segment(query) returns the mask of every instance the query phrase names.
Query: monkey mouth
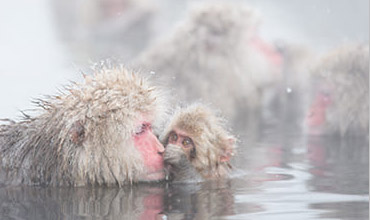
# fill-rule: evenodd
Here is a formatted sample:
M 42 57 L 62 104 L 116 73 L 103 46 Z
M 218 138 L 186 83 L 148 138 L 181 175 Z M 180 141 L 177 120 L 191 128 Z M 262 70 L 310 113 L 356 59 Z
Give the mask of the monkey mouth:
M 165 163 L 165 171 L 167 171 L 167 172 L 171 170 L 172 168 L 173 170 L 173 165 L 170 163 Z
M 164 169 L 167 176 L 171 173 L 174 172 L 175 168 L 176 170 L 176 164 L 174 163 L 169 162 L 171 161 L 165 160 L 164 163 Z

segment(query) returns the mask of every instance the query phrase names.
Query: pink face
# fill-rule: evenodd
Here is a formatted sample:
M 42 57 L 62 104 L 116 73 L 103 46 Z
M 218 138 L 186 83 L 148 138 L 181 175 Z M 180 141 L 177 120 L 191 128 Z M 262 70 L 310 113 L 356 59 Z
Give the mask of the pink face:
M 163 199 L 164 191 L 165 190 L 157 188 L 159 189 L 154 189 L 155 191 L 143 198 L 142 204 L 144 205 L 144 210 L 140 216 L 139 218 L 140 220 L 153 219 L 163 219 L 164 215 L 165 214 L 160 214 L 162 210 L 163 204 Z
M 163 158 L 162 153 L 164 152 L 164 148 L 152 131 L 151 124 L 148 122 L 141 122 L 137 128 L 133 137 L 135 148 L 140 152 L 143 159 L 144 164 L 147 171 L 147 175 L 143 176 L 139 180 L 147 181 L 160 180 L 164 178 L 164 171 Z
M 310 108 L 307 116 L 306 117 L 306 122 L 309 128 L 309 133 L 312 134 L 320 134 L 322 133 L 321 129 L 325 123 L 326 121 L 326 114 L 327 108 L 331 105 L 332 101 L 330 94 L 326 92 L 322 92 L 320 91 L 316 96 Z
M 190 152 L 195 148 L 195 146 L 192 139 L 189 137 L 187 133 L 177 129 L 175 129 L 171 131 L 168 137 L 168 143 L 182 147 L 186 154 L 190 156 Z
M 281 67 L 283 63 L 283 58 L 282 54 L 278 52 L 274 46 L 269 44 L 256 35 L 255 37 L 251 39 L 249 43 L 251 44 L 251 46 L 255 48 L 258 52 L 264 56 L 264 58 L 274 66 L 277 67 Z

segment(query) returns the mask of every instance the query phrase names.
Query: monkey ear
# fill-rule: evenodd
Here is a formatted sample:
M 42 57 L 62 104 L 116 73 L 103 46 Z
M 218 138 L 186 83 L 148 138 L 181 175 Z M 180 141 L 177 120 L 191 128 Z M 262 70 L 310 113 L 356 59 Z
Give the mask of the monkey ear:
M 228 162 L 231 158 L 233 156 L 233 152 L 235 141 L 236 141 L 235 138 L 231 137 L 229 137 L 229 138 L 223 141 L 224 142 L 222 147 L 222 151 L 220 157 L 220 161 L 223 162 Z
M 71 128 L 69 132 L 70 134 L 70 139 L 73 143 L 77 145 L 81 145 L 82 143 L 85 139 L 85 131 L 83 123 L 79 120 L 73 123 Z

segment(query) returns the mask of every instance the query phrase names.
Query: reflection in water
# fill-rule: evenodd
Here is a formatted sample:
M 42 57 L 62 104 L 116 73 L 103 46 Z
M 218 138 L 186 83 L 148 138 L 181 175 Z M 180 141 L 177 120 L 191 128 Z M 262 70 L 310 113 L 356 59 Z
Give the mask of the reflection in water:
M 312 191 L 327 192 L 345 194 L 369 194 L 369 157 L 368 159 L 369 152 L 368 143 L 366 140 L 354 139 L 347 139 L 341 140 L 338 138 L 312 138 L 308 140 L 308 152 L 307 156 L 312 167 L 308 171 L 313 175 L 311 180 L 308 181 L 308 184 L 313 187 Z
M 0 191 L 0 217 L 7 219 L 151 219 L 210 219 L 214 218 L 249 219 L 271 218 L 280 219 L 312 219 L 329 218 L 352 219 L 368 219 L 368 146 L 367 141 L 353 141 L 324 138 L 309 138 L 306 146 L 302 140 L 302 135 L 282 138 L 264 137 L 264 141 L 250 143 L 247 151 L 239 151 L 240 156 L 249 162 L 236 164 L 236 171 L 232 178 L 228 180 L 207 182 L 194 184 L 142 184 L 120 188 L 107 188 L 103 187 L 91 188 L 57 188 L 19 187 L 1 186 Z
M 114 219 L 154 219 L 162 209 L 163 188 L 155 186 L 144 185 L 140 187 L 116 188 L 48 188 L 26 187 L 4 187 L 0 189 L 0 213 L 2 217 L 13 219 L 73 219 L 92 218 L 101 219 L 105 218 Z
M 324 210 L 324 212 L 318 216 L 321 218 L 342 219 L 368 219 L 369 213 L 364 212 L 364 210 L 368 210 L 368 207 L 369 203 L 367 202 L 334 202 L 330 203 L 314 203 L 309 206 L 313 209 Z
M 229 181 L 222 181 L 218 182 L 210 182 L 202 184 L 175 184 L 167 188 L 164 201 L 164 212 L 169 219 L 208 219 L 215 216 L 225 216 L 234 214 L 234 200 Z
M 235 174 L 230 180 L 197 184 L 163 184 L 153 185 L 145 184 L 120 188 L 89 187 L 81 188 L 53 188 L 0 186 L 0 219 L 211 219 L 320 219 L 324 218 L 349 219 L 368 219 L 369 213 L 369 140 L 328 138 L 324 137 L 306 138 L 301 135 L 291 135 L 284 133 L 280 127 L 268 124 L 269 128 L 257 125 L 254 133 L 245 134 L 243 130 L 238 130 L 241 141 L 237 156 L 234 160 Z M 60 74 L 64 62 L 82 63 L 112 55 L 125 60 L 130 60 L 150 43 L 154 34 L 150 27 L 156 16 L 175 17 L 183 11 L 178 5 L 188 5 L 182 1 L 170 1 L 166 0 L 158 2 L 171 2 L 166 13 L 160 13 L 140 3 L 145 1 L 99 1 L 89 2 L 84 0 L 74 1 L 51 1 L 51 12 L 47 11 L 46 1 L 42 0 L 39 7 L 23 3 L 23 8 L 18 6 L 7 10 L 10 19 L 4 19 L 5 23 L 11 25 L 3 30 L 9 34 L 1 36 L 6 47 L 1 56 L 5 61 L 0 73 L 6 75 L 2 87 L 4 96 L 1 109 L 4 118 L 10 116 L 4 111 L 12 102 L 17 91 L 25 94 L 26 103 L 38 94 L 30 95 L 30 88 L 47 86 L 51 80 L 58 81 L 58 77 L 65 77 Z M 338 44 L 347 36 L 351 39 L 368 39 L 368 24 L 368 11 L 354 14 L 352 4 L 357 9 L 367 10 L 368 1 L 358 1 L 354 4 L 348 1 L 306 1 L 306 11 L 302 14 L 302 2 L 286 4 L 251 0 L 250 2 L 258 6 L 266 17 L 267 27 L 261 32 L 271 34 L 270 38 L 280 35 L 282 29 L 289 29 L 292 24 L 299 27 L 298 36 L 304 35 L 308 40 L 326 47 Z M 285 130 L 292 117 L 295 103 L 287 96 L 283 103 L 287 105 L 280 117 L 286 121 L 282 126 Z M 70 52 L 67 56 L 53 54 L 60 46 L 49 33 L 54 27 L 65 44 L 65 49 Z M 297 38 L 293 32 L 285 31 L 289 38 Z M 16 76 L 12 84 L 10 74 L 22 74 Z M 318 28 L 323 29 L 316 33 L 307 33 Z M 52 14 L 56 17 L 44 17 L 47 12 Z M 289 20 L 289 25 L 280 25 L 285 20 Z M 50 25 L 47 21 L 55 21 L 55 27 Z M 28 16 L 13 16 L 14 12 Z M 321 26 L 322 21 L 333 23 Z M 287 91 L 290 97 L 295 94 L 296 88 L 292 93 Z M 19 25 L 17 18 L 26 22 Z M 298 130 L 296 125 L 288 130 Z M 31 34 L 21 30 L 33 30 Z M 114 7 L 103 4 L 111 2 Z M 45 25 L 35 21 L 46 21 Z M 301 24 L 310 24 L 311 28 Z

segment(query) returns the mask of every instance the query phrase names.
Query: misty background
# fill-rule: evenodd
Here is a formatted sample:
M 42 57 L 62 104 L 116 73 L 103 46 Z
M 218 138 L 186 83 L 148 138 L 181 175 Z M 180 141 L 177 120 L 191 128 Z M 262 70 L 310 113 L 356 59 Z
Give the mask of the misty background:
M 242 122 L 256 131 L 245 136 L 243 129 L 233 128 L 236 135 L 240 140 L 234 162 L 234 173 L 225 183 L 207 182 L 200 184 L 168 184 L 157 186 L 141 184 L 124 188 L 112 187 L 76 187 L 69 188 L 0 186 L 0 216 L 7 219 L 123 219 L 236 219 L 369 219 L 369 153 L 368 136 L 359 138 L 343 138 L 320 136 L 307 137 L 297 132 L 299 127 L 287 123 L 273 128 L 273 119 L 288 119 L 297 124 L 302 122 L 306 112 L 310 81 L 306 77 L 305 49 L 300 55 L 301 48 L 308 49 L 316 58 L 348 43 L 365 43 L 368 49 L 369 33 L 369 0 L 224 0 L 247 5 L 259 14 L 261 21 L 256 34 L 263 46 L 270 45 L 275 52 L 269 57 L 272 61 L 277 52 L 287 65 L 283 67 L 276 65 L 266 71 L 270 73 L 276 70 L 282 74 L 266 74 L 261 86 L 253 81 L 243 80 L 238 71 L 228 71 L 235 58 L 241 58 L 234 63 L 242 67 L 266 67 L 268 62 L 253 62 L 260 51 L 254 49 L 249 57 L 233 53 L 236 49 L 218 39 L 219 31 L 211 41 L 232 51 L 225 56 L 222 52 L 212 56 L 212 47 L 201 55 L 207 58 L 203 67 L 204 73 L 213 75 L 187 74 L 188 80 L 178 82 L 171 68 L 185 67 L 183 72 L 192 73 L 197 60 L 181 66 L 193 50 L 180 53 L 171 53 L 174 46 L 157 50 L 156 56 L 166 54 L 158 59 L 173 66 L 164 65 L 163 71 L 171 74 L 162 74 L 173 86 L 169 88 L 171 97 L 181 89 L 200 94 L 199 87 L 207 87 L 202 95 L 219 104 L 211 107 L 239 111 L 233 122 L 228 118 L 229 123 Z M 55 94 L 71 81 L 82 81 L 81 73 L 103 60 L 110 59 L 128 65 L 148 49 L 165 39 L 170 38 L 178 26 L 189 20 L 188 12 L 201 4 L 220 1 L 175 0 L 14 0 L 1 2 L 0 11 L 0 118 L 21 119 L 21 110 L 34 109 L 33 99 Z M 243 92 L 254 86 L 259 90 L 271 90 L 270 105 L 263 103 L 254 110 L 264 116 L 263 132 L 249 120 L 243 121 L 247 114 L 241 106 L 255 97 L 259 100 L 265 97 L 256 93 L 244 99 Z M 367 89 L 351 86 L 359 95 Z M 143 73 L 159 77 L 160 71 L 155 74 L 143 68 Z M 357 109 L 358 105 L 344 103 L 343 107 L 353 107 Z M 298 52 L 289 54 L 289 50 L 298 48 Z M 194 37 L 192 43 L 204 42 Z M 266 106 L 273 110 L 265 115 Z M 286 52 L 278 46 L 286 44 Z M 174 55 L 179 55 L 180 59 L 174 62 Z M 282 131 L 288 127 L 293 134 Z M 244 37 L 237 45 L 244 45 Z M 219 63 L 213 61 L 214 57 L 219 58 Z M 282 110 L 278 110 L 279 103 Z
M 143 0 L 136 1 L 110 0 L 67 0 L 63 1 L 51 0 L 37 0 L 31 1 L 17 0 L 15 1 L 3 1 L 0 8 L 0 101 L 0 118 L 9 118 L 16 119 L 22 114 L 18 111 L 35 108 L 31 102 L 32 98 L 39 98 L 43 95 L 54 94 L 64 85 L 68 84 L 69 80 L 81 80 L 80 70 L 102 59 L 113 58 L 127 63 L 152 44 L 169 35 L 177 24 L 184 19 L 189 9 L 196 5 L 206 1 L 161 0 L 157 1 Z M 262 23 L 259 31 L 261 38 L 268 42 L 273 43 L 281 41 L 303 45 L 319 53 L 323 53 L 341 44 L 348 42 L 368 42 L 369 36 L 369 1 L 365 0 L 298 0 L 281 0 L 277 1 L 269 0 L 245 0 L 236 2 L 241 2 L 256 9 L 262 18 Z

